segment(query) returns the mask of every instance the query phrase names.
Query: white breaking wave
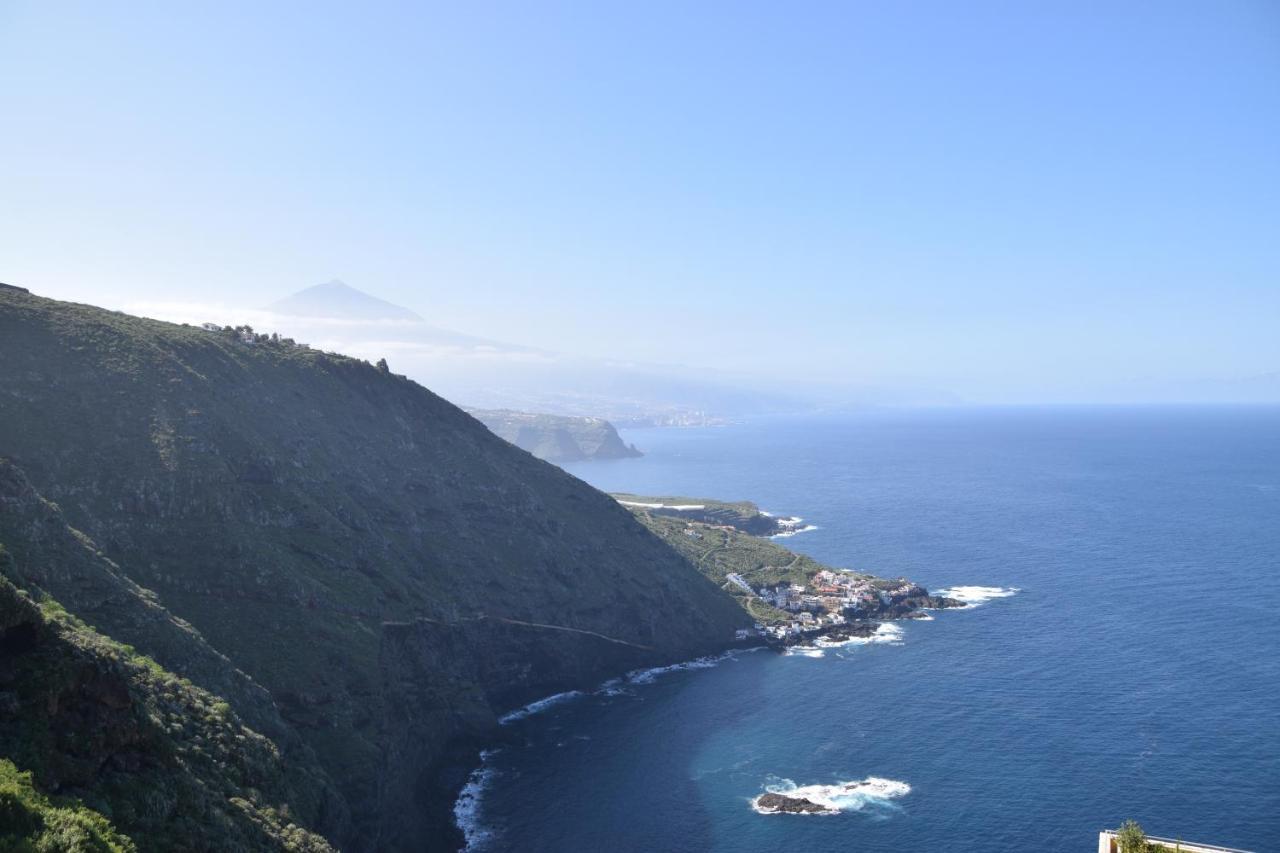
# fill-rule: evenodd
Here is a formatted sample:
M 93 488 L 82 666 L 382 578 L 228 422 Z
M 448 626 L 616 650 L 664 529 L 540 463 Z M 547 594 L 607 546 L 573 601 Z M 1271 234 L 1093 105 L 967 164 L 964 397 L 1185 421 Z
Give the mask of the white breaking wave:
M 866 637 L 853 637 L 841 640 L 824 637 L 818 637 L 812 645 L 795 645 L 786 647 L 782 653 L 786 656 L 802 656 L 814 658 L 824 657 L 826 649 L 872 644 L 881 644 L 902 645 L 903 629 L 896 624 L 881 623 L 874 633 Z
M 476 851 L 482 849 L 493 837 L 493 833 L 480 823 L 479 814 L 481 799 L 486 788 L 497 774 L 492 768 L 488 767 L 488 761 L 497 750 L 485 750 L 480 753 L 481 765 L 469 777 L 455 802 L 453 811 L 456 824 L 462 832 L 465 840 L 464 851 Z
M 907 783 L 873 776 L 862 780 L 825 785 L 797 786 L 792 780 L 782 779 L 765 787 L 766 792 L 807 800 L 823 807 L 823 811 L 809 814 L 837 814 L 844 811 L 861 811 L 869 806 L 889 806 L 890 801 L 909 794 L 912 789 Z M 777 814 L 779 810 L 760 807 L 758 796 L 751 801 L 752 808 L 760 814 Z
M 494 833 L 480 823 L 479 814 L 481 801 L 488 785 L 497 774 L 488 764 L 488 760 L 498 750 L 483 750 L 480 755 L 481 764 L 470 776 L 460 792 L 454 806 L 455 821 L 464 834 L 466 852 L 483 850 L 493 838 Z M 719 655 L 709 656 L 671 665 L 631 671 L 622 677 L 606 680 L 593 693 L 609 697 L 634 693 L 623 684 L 649 684 L 663 674 L 677 671 L 710 668 L 739 655 L 764 650 L 765 645 L 743 649 L 734 649 Z M 558 703 L 584 695 L 582 691 L 573 690 L 552 695 L 528 704 L 499 718 L 499 724 L 505 725 L 538 713 Z
M 594 691 L 595 695 L 602 696 L 611 697 L 623 695 L 634 695 L 634 691 L 624 687 L 622 678 L 613 678 L 603 683 Z
M 778 518 L 774 514 L 764 510 L 758 510 L 759 514 L 767 518 L 776 518 L 781 531 L 770 535 L 769 539 L 783 538 L 818 529 L 817 525 L 803 525 L 803 517 L 793 516 Z
M 754 651 L 755 649 L 733 650 L 718 655 L 706 656 L 688 661 L 664 666 L 630 671 L 623 677 L 627 682 L 633 684 L 647 684 L 652 682 L 660 676 L 673 672 L 689 670 L 711 668 L 743 651 Z
M 979 605 L 993 599 L 1011 596 L 1019 592 L 1019 588 L 1010 587 L 968 586 L 957 586 L 936 591 L 936 595 L 958 600 L 970 607 Z
M 785 538 L 797 535 L 801 533 L 808 532 L 819 529 L 817 525 L 808 524 L 794 529 L 787 530 L 771 535 L 769 539 Z
M 843 640 L 837 640 L 825 638 L 819 638 L 814 644 L 822 648 L 828 648 L 878 643 L 898 645 L 902 644 L 903 630 L 899 625 L 888 623 L 881 623 L 872 635 L 865 637 L 853 637 Z
M 549 696 L 531 703 L 521 708 L 502 716 L 498 721 L 500 725 L 506 725 L 510 723 L 530 716 L 545 710 L 549 707 L 569 699 L 583 695 L 582 691 L 574 690 Z

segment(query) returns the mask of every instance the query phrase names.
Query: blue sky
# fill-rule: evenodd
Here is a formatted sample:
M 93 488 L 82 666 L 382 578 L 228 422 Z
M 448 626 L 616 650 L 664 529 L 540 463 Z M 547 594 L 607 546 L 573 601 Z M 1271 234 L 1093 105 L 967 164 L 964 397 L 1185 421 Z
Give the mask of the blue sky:
M 982 401 L 1192 399 L 1214 385 L 1280 370 L 1280 4 L 1270 2 L 346 4 L 0 2 L 0 278 L 47 295 L 122 307 L 167 300 L 257 306 L 334 276 L 460 331 L 565 351 L 853 382 L 942 388 Z

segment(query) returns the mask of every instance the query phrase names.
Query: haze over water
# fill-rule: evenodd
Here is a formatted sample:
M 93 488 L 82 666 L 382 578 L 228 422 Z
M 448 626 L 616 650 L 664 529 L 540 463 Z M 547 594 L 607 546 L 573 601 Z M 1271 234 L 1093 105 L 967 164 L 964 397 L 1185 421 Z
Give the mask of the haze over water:
M 1079 408 L 885 412 L 838 420 L 783 420 L 728 428 L 630 431 L 624 436 L 648 452 L 645 458 L 576 466 L 572 472 L 604 490 L 755 500 L 766 510 L 803 516 L 819 528 L 783 543 L 834 565 L 918 580 L 932 588 L 975 584 L 1020 590 L 973 608 L 903 625 L 900 641 L 827 649 L 821 657 L 754 652 L 706 668 L 668 673 L 619 693 L 575 698 L 513 724 L 528 743 L 493 755 L 478 817 L 492 848 L 536 851 L 773 850 L 840 851 L 1090 849 L 1097 831 L 1133 816 L 1150 832 L 1260 851 L 1280 848 L 1280 632 L 1276 575 L 1280 557 L 1280 409 L 1276 408 Z M 911 790 L 897 797 L 852 796 L 834 816 L 760 815 L 749 804 L 766 787 L 825 785 L 871 778 L 903 783 Z

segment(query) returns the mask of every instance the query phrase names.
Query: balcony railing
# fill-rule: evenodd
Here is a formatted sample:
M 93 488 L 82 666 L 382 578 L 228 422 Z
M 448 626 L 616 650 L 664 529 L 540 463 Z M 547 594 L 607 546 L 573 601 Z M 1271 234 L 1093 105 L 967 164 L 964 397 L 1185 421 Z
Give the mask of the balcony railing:
M 1249 851 L 1215 845 L 1192 843 L 1176 839 L 1172 839 L 1147 835 L 1147 841 L 1155 843 L 1167 848 L 1171 853 L 1176 850 L 1182 853 L 1253 853 Z M 1099 836 L 1098 853 L 1120 853 L 1115 830 L 1103 830 Z

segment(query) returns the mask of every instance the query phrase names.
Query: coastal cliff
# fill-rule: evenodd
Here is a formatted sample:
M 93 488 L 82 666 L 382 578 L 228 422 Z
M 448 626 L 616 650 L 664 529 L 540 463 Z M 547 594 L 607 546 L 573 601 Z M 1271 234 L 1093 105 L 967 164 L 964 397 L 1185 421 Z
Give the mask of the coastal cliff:
M 704 498 L 642 496 L 626 493 L 612 493 L 613 497 L 622 505 L 650 516 L 660 516 L 708 525 L 732 528 L 740 532 L 760 537 L 789 536 L 806 530 L 802 518 L 794 516 L 780 517 L 764 511 L 751 501 L 739 501 L 733 502 Z
M 632 445 L 625 445 L 612 423 L 602 418 L 529 413 L 504 409 L 492 410 L 468 408 L 467 412 L 479 420 L 494 433 L 520 448 L 543 460 L 557 463 L 639 457 L 643 454 Z
M 454 849 L 451 801 L 479 742 L 498 735 L 498 715 L 548 693 L 584 685 L 636 666 L 660 665 L 720 650 L 750 621 L 736 603 L 609 497 L 505 442 L 458 408 L 390 370 L 247 330 L 212 330 L 166 324 L 7 290 L 0 292 L 0 439 L 3 531 L 20 581 L 61 598 L 68 610 L 216 696 L 315 779 L 308 826 L 342 849 Z

